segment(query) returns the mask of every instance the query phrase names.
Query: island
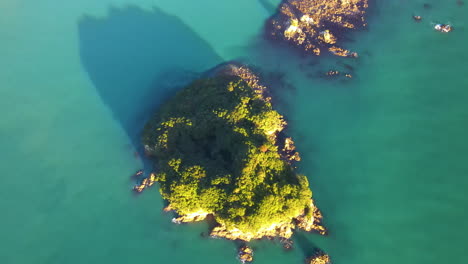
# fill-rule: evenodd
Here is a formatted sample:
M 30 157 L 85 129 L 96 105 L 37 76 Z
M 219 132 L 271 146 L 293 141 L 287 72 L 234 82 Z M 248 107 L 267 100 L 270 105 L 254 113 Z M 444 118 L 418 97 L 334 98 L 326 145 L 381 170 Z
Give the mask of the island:
M 146 125 L 143 131 L 142 139 L 146 153 L 154 162 L 155 171 L 152 175 L 159 186 L 160 193 L 167 203 L 166 211 L 173 211 L 176 215 L 172 222 L 179 223 L 201 221 L 209 217 L 216 223 L 210 231 L 211 236 L 246 242 L 265 237 L 272 238 L 289 239 L 296 228 L 325 234 L 326 230 L 321 223 L 322 215 L 312 199 L 312 195 L 307 177 L 295 172 L 294 162 L 300 161 L 300 156 L 295 147 L 293 139 L 283 134 L 287 124 L 282 115 L 273 109 L 268 89 L 261 83 L 257 75 L 244 65 L 228 64 L 217 68 L 207 76 L 194 81 L 161 106 L 159 110 Z M 247 261 L 252 259 L 251 248 L 242 248 L 239 253 L 241 258 Z
M 274 39 L 289 43 L 307 52 L 319 56 L 323 51 L 327 51 L 337 56 L 350 57 L 358 57 L 357 53 L 340 47 L 339 42 L 341 41 L 340 36 L 350 30 L 356 29 L 367 25 L 365 21 L 365 14 L 368 7 L 368 0 L 283 0 L 276 14 L 269 19 L 266 24 L 266 34 Z

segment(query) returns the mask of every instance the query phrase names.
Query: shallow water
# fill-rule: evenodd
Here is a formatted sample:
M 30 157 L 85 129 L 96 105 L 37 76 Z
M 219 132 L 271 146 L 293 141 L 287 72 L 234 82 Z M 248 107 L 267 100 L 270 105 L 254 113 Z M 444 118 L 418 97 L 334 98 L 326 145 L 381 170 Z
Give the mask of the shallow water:
M 284 83 L 275 85 L 276 104 L 289 120 L 290 130 L 302 154 L 301 171 L 309 176 L 316 201 L 323 211 L 330 235 L 326 237 L 302 233 L 295 236 L 296 248 L 290 252 L 283 252 L 279 245 L 265 241 L 253 242 L 257 263 L 300 263 L 315 245 L 330 253 L 335 263 L 466 263 L 465 242 L 468 230 L 464 208 L 468 201 L 464 192 L 468 187 L 467 143 L 465 137 L 468 124 L 467 54 L 463 52 L 468 39 L 466 32 L 468 5 L 458 7 L 455 2 L 442 4 L 437 1 L 377 1 L 371 16 L 369 29 L 349 36 L 357 41 L 346 44 L 362 54 L 358 60 L 353 61 L 324 57 L 318 60 L 263 42 L 261 31 L 264 21 L 278 1 L 258 0 L 219 1 L 205 0 L 189 3 L 185 1 L 97 1 L 85 0 L 74 3 L 49 0 L 38 3 L 4 0 L 0 4 L 0 110 L 5 113 L 0 122 L 0 144 L 4 153 L 0 166 L 4 175 L 0 184 L 1 236 L 0 259 L 2 263 L 117 263 L 167 261 L 174 263 L 235 263 L 235 244 L 223 240 L 202 238 L 200 234 L 206 231 L 207 224 L 175 225 L 170 222 L 171 216 L 161 212 L 163 204 L 156 188 L 136 197 L 129 191 L 133 183 L 128 177 L 144 164 L 133 153 L 138 150 L 138 134 L 148 114 L 179 87 L 220 62 L 240 58 L 252 63 L 266 73 L 281 73 Z M 319 69 L 343 67 L 342 62 L 355 67 L 354 78 L 347 82 L 320 79 L 315 76 Z M 431 22 L 452 22 L 456 28 L 452 34 L 443 35 L 433 31 Z M 412 22 L 413 11 L 424 16 L 421 23 Z M 423 9 L 422 3 L 432 3 L 432 9 Z

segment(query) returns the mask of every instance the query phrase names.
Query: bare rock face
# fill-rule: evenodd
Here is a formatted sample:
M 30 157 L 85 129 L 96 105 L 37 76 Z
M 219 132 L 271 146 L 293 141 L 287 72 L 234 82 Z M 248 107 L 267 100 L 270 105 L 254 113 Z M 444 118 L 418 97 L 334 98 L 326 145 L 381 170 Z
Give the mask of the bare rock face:
M 201 210 L 200 211 L 194 212 L 193 213 L 177 217 L 172 219 L 172 222 L 178 224 L 184 223 L 197 222 L 205 220 L 208 217 L 209 213 Z
M 278 11 L 267 23 L 267 33 L 274 38 L 288 42 L 306 51 L 319 56 L 323 51 L 327 51 L 337 56 L 350 57 L 358 57 L 357 53 L 339 47 L 340 35 L 347 31 L 366 26 L 366 24 L 364 16 L 368 7 L 368 0 L 283 0 Z

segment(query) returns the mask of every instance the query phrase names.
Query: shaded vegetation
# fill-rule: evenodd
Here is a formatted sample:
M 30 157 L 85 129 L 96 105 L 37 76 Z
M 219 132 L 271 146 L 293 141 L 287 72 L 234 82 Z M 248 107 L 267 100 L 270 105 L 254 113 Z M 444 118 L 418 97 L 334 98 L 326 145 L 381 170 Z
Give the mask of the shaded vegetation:
M 237 229 L 243 232 L 255 232 L 279 223 L 291 223 L 294 218 L 309 211 L 311 193 L 306 176 L 296 174 L 290 164 L 279 154 L 276 142 L 277 135 L 286 125 L 281 115 L 273 109 L 271 103 L 253 90 L 245 81 L 236 76 L 221 75 L 216 77 L 197 80 L 180 92 L 163 106 L 144 129 L 143 140 L 147 153 L 158 161 L 156 176 L 162 196 L 170 203 L 170 207 L 182 216 L 205 213 L 214 215 L 216 222 L 224 226 L 229 230 Z

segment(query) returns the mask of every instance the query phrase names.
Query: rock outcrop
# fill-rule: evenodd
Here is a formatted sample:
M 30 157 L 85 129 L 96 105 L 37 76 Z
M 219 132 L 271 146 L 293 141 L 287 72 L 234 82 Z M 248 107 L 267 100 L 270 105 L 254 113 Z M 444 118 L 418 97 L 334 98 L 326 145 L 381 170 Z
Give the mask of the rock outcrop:
M 156 181 L 156 177 L 154 173 L 151 173 L 149 177 L 147 178 L 143 178 L 140 183 L 135 185 L 133 188 L 133 189 L 136 193 L 140 193 L 147 188 L 151 187 Z M 135 175 L 135 177 L 142 176 L 143 174 L 143 170 L 139 170 Z
M 329 255 L 326 254 L 326 253 L 319 249 L 316 249 L 314 255 L 306 259 L 306 264 L 330 264 L 331 262 Z
M 299 152 L 296 151 L 296 149 L 294 141 L 293 142 L 292 138 L 289 137 L 284 140 L 284 144 L 282 150 L 282 154 L 285 159 L 289 161 L 299 161 L 301 160 Z
M 366 10 L 368 7 L 368 0 L 284 0 L 280 6 L 278 11 L 267 23 L 267 34 L 274 38 L 288 42 L 312 54 L 319 55 L 325 50 L 337 56 L 350 57 L 358 57 L 357 53 L 339 47 L 340 37 L 344 32 L 366 26 L 365 17 Z
M 323 226 L 322 221 L 323 217 L 320 211 L 314 204 L 313 200 L 311 198 L 311 203 L 309 207 L 311 211 L 312 212 L 307 212 L 300 216 L 296 218 L 296 223 L 297 227 L 304 230 L 308 232 L 316 232 L 322 235 L 326 235 L 327 231 L 325 227 Z
M 239 260 L 243 263 L 249 263 L 253 261 L 253 252 L 252 248 L 251 248 L 247 246 L 243 246 L 239 249 L 238 254 L 238 256 Z

